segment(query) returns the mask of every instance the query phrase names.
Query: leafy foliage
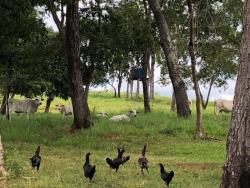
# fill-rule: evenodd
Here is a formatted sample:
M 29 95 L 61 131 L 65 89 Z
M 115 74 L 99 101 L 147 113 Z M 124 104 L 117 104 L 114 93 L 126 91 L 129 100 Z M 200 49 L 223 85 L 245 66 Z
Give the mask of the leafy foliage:
M 239 55 L 239 49 L 241 34 L 241 29 L 240 31 L 242 16 L 242 9 L 243 5 L 241 0 L 233 1 L 208 0 L 210 1 L 195 0 L 197 1 L 193 1 L 195 14 L 195 48 L 199 72 L 198 73 L 199 80 L 204 84 L 210 83 L 212 80 L 216 86 L 220 87 L 227 84 L 227 79 L 235 76 L 237 72 Z M 161 2 L 175 44 L 177 48 L 179 60 L 182 67 L 183 76 L 188 79 L 191 74 L 189 69 L 188 44 L 188 18 L 186 6 L 186 2 L 178 0 L 169 0 Z
M 2 1 L 0 4 L 0 8 L 3 15 L 0 19 L 0 41 L 1 45 L 0 50 L 0 63 L 1 61 L 0 70 L 1 72 L 0 81 L 1 79 L 0 86 L 3 91 L 9 88 L 12 93 L 21 94 L 27 96 L 35 95 L 42 92 L 45 84 L 40 76 L 40 71 L 36 66 L 42 62 L 42 56 L 40 56 L 39 51 L 40 44 L 46 42 L 46 30 L 44 25 L 41 19 L 37 18 L 36 12 L 33 6 L 31 6 L 30 2 L 25 0 L 19 1 L 11 0 L 13 1 Z

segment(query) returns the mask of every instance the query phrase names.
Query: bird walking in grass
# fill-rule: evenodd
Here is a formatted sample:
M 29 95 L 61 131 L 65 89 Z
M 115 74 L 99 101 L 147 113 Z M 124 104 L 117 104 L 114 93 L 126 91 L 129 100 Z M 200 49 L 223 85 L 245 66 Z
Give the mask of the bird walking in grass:
M 165 183 L 168 187 L 169 185 L 169 184 L 174 176 L 174 172 L 173 171 L 167 172 L 166 172 L 162 163 L 159 164 L 160 168 L 161 178 Z
M 30 157 L 32 167 L 35 168 L 36 166 L 37 172 L 39 170 L 41 162 L 41 158 L 42 159 L 40 155 L 40 146 L 38 146 L 36 150 L 35 154 L 31 159 Z
M 109 158 L 106 158 L 106 160 L 107 164 L 111 167 L 109 168 L 116 169 L 116 173 L 117 172 L 120 166 L 121 165 L 125 164 L 130 158 L 130 156 L 128 156 L 124 157 L 123 154 L 125 151 L 124 149 L 118 148 L 117 147 L 118 154 L 117 158 L 113 159 L 113 160 Z
M 86 155 L 86 159 L 84 164 L 83 167 L 84 175 L 85 177 L 90 179 L 90 181 L 91 181 L 96 171 L 96 168 L 94 164 L 93 167 L 90 163 L 90 158 L 88 157 L 92 154 L 91 153 L 87 153 Z
M 146 153 L 147 144 L 145 144 L 142 150 L 141 156 L 139 157 L 138 162 L 139 166 L 141 169 L 142 174 L 144 174 L 144 171 L 142 170 L 146 169 L 148 173 L 148 160 L 145 155 Z

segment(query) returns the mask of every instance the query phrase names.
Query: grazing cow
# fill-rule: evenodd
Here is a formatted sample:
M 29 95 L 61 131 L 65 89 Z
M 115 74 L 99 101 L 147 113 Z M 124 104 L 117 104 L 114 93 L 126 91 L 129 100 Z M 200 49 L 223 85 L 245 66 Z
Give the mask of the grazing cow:
M 123 121 L 123 120 L 126 121 L 130 121 L 131 118 L 136 117 L 136 116 L 138 112 L 135 110 L 131 110 L 126 114 L 124 114 L 113 116 L 110 120 L 114 122 Z
M 28 98 L 24 100 L 11 99 L 10 98 L 8 102 L 9 108 L 9 116 L 11 119 L 11 115 L 13 112 L 18 113 L 26 113 L 28 119 L 29 119 L 29 115 L 34 113 L 37 112 L 39 105 L 41 105 L 41 98 L 37 98 L 33 100 Z M 7 108 L 5 109 L 7 110 Z M 7 111 L 6 112 L 7 115 Z
M 73 115 L 73 110 L 72 105 L 68 104 L 70 105 L 64 105 L 58 104 L 60 105 L 56 105 L 57 108 L 63 116 L 63 118 L 66 118 L 66 116 L 71 115 Z
M 231 100 L 221 99 L 219 99 L 215 101 L 215 104 L 214 111 L 217 116 L 219 112 L 231 112 L 233 107 L 233 101 Z
M 96 115 L 98 117 L 108 117 L 108 114 L 105 112 L 101 112 Z

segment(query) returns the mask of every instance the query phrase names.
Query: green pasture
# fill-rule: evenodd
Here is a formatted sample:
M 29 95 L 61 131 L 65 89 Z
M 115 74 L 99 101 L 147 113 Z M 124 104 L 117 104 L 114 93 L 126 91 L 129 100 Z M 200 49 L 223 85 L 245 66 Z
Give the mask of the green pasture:
M 65 104 L 70 102 L 57 98 L 53 101 L 50 114 L 43 113 L 45 102 L 39 108 L 39 112 L 31 116 L 29 120 L 23 115 L 13 115 L 11 121 L 6 121 L 4 117 L 0 117 L 0 132 L 5 151 L 4 155 L 6 166 L 10 174 L 7 178 L 0 178 L 0 187 L 21 188 L 78 188 L 82 187 L 87 188 L 155 188 L 166 187 L 160 176 L 158 163 L 164 163 L 166 170 L 172 170 L 176 173 L 169 187 L 177 188 L 210 188 L 219 187 L 222 173 L 222 168 L 226 157 L 225 146 L 226 138 L 230 123 L 230 114 L 214 115 L 212 102 L 208 107 L 203 116 L 204 128 L 210 139 L 203 140 L 194 139 L 195 119 L 195 103 L 193 103 L 192 117 L 188 119 L 177 118 L 175 113 L 170 111 L 170 99 L 166 97 L 156 97 L 155 101 L 151 103 L 152 113 L 143 114 L 143 99 L 113 98 L 111 93 L 91 92 L 89 98 L 89 103 L 94 125 L 90 130 L 82 130 L 73 135 L 69 133 L 72 117 L 64 119 L 56 110 L 55 105 L 61 103 Z M 125 147 L 125 155 L 130 155 L 131 159 L 124 165 L 120 169 L 117 173 L 109 168 L 105 161 L 106 157 L 116 157 L 116 147 Z M 109 116 L 126 112 L 130 109 L 136 109 L 141 113 L 130 122 L 122 122 L 116 123 L 110 122 L 108 118 L 96 118 L 95 114 L 102 111 L 108 112 Z M 91 152 L 91 163 L 95 164 L 97 171 L 91 183 L 83 177 L 82 167 L 86 152 Z M 143 146 L 146 142 L 148 146 L 147 156 L 150 163 L 149 174 L 141 175 L 137 161 Z M 41 145 L 42 164 L 38 173 L 31 168 L 29 159 L 34 153 L 37 145 Z

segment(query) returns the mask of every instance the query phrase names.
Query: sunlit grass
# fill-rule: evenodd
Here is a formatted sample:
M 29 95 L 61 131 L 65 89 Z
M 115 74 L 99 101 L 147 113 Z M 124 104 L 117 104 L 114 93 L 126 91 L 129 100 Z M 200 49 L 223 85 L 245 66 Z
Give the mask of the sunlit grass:
M 13 115 L 11 121 L 7 122 L 4 118 L 0 118 L 0 131 L 5 149 L 5 155 L 6 165 L 11 175 L 7 179 L 0 179 L 0 184 L 4 184 L 9 187 L 66 187 L 101 187 L 114 188 L 118 187 L 131 188 L 151 188 L 166 187 L 160 177 L 158 163 L 160 162 L 164 164 L 167 170 L 175 170 L 175 176 L 170 186 L 175 187 L 208 188 L 219 187 L 223 164 L 225 160 L 225 142 L 230 120 L 230 114 L 221 114 L 218 116 L 214 116 L 212 103 L 204 113 L 204 128 L 208 135 L 217 139 L 215 140 L 200 140 L 194 139 L 195 113 L 193 109 L 193 116 L 188 119 L 177 118 L 175 113 L 170 112 L 170 99 L 163 97 L 158 97 L 152 104 L 153 113 L 147 114 L 143 114 L 143 103 L 142 99 L 131 100 L 124 98 L 119 99 L 113 97 L 111 93 L 104 93 L 95 92 L 90 94 L 89 102 L 92 115 L 101 111 L 107 111 L 109 115 L 127 112 L 130 109 L 135 109 L 140 112 L 138 116 L 130 122 L 111 123 L 108 119 L 93 117 L 95 126 L 88 130 L 83 130 L 73 135 L 68 132 L 72 121 L 72 116 L 65 119 L 56 110 L 55 105 L 61 103 L 65 104 L 71 102 L 56 98 L 51 105 L 51 113 L 47 114 L 43 113 L 45 103 L 39 108 L 39 112 L 31 116 L 29 121 L 25 115 Z M 131 155 L 131 160 L 121 168 L 117 173 L 111 171 L 105 161 L 106 156 L 112 158 L 116 156 L 116 147 L 123 146 L 126 148 L 125 155 Z M 83 178 L 82 168 L 84 157 L 87 152 L 91 152 L 91 162 L 97 165 L 97 172 L 92 183 Z M 147 155 L 150 162 L 149 174 L 141 175 L 137 162 L 140 153 L 144 143 L 148 143 L 148 150 Z M 29 158 L 34 154 L 37 145 L 41 145 L 42 164 L 39 173 L 35 173 L 31 170 Z

